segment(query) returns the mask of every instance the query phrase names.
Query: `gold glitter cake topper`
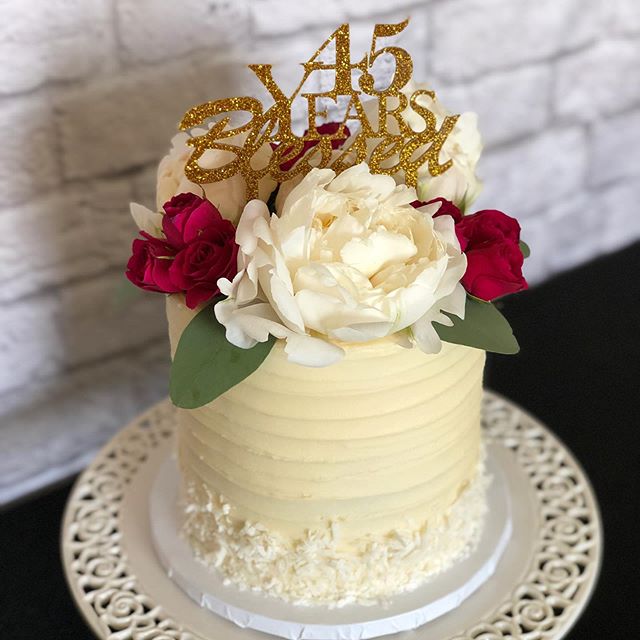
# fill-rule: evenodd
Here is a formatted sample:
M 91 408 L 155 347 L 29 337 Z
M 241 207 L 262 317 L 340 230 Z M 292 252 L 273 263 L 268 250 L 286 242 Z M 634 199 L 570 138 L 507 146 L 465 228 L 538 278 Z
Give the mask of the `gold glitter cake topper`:
M 184 115 L 180 125 L 182 131 L 204 126 L 205 133 L 193 133 L 187 143 L 194 148 L 185 169 L 186 176 L 193 182 L 201 184 L 223 180 L 239 173 L 246 179 L 247 200 L 258 197 L 258 182 L 269 174 L 278 184 L 317 167 L 329 167 L 338 173 L 355 164 L 366 161 L 373 173 L 392 175 L 402 171 L 406 185 L 417 187 L 418 169 L 426 163 L 431 175 L 439 175 L 451 167 L 451 159 L 440 165 L 439 154 L 459 115 L 446 116 L 439 127 L 434 113 L 417 101 L 422 95 L 434 99 L 435 93 L 424 89 L 416 90 L 409 96 L 401 90 L 411 81 L 413 62 L 407 51 L 394 45 L 377 48 L 378 39 L 396 35 L 407 27 L 409 19 L 399 24 L 378 24 L 374 27 L 370 51 L 357 63 L 351 63 L 349 24 L 344 24 L 333 33 L 307 62 L 303 63 L 303 78 L 289 98 L 274 80 L 270 64 L 248 65 L 274 100 L 265 111 L 259 99 L 252 97 L 239 97 L 216 100 L 195 106 Z M 330 133 L 319 133 L 317 118 L 327 118 L 327 109 L 318 110 L 318 99 L 346 104 L 340 125 Z M 376 61 L 385 56 L 394 58 L 395 68 L 390 83 L 385 89 L 376 89 L 372 68 Z M 308 131 L 300 137 L 292 130 L 292 104 L 299 98 L 307 101 Z M 316 93 L 301 92 L 310 75 L 332 71 L 333 89 Z M 230 152 L 233 159 L 223 166 L 203 167 L 198 161 L 208 149 Z M 378 100 L 377 123 L 371 122 L 363 107 L 362 94 Z M 419 132 L 411 128 L 402 114 L 408 107 L 424 120 L 424 127 Z M 358 121 L 359 129 L 338 152 L 334 152 L 333 142 L 347 138 L 346 122 Z M 254 167 L 256 155 L 266 143 L 274 148 L 268 163 L 262 167 Z M 333 43 L 335 50 L 334 60 L 325 63 L 322 58 Z M 236 126 L 231 122 L 242 115 L 249 120 Z M 359 72 L 358 89 L 354 89 L 354 72 Z M 390 131 L 390 122 L 395 124 L 396 132 Z M 391 109 L 388 98 L 396 98 Z

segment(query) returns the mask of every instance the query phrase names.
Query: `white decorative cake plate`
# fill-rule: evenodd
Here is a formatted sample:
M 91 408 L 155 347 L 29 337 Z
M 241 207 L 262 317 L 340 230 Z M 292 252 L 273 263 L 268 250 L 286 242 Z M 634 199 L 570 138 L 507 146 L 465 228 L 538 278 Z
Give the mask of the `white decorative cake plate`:
M 494 574 L 474 590 L 466 587 L 465 599 L 448 613 L 444 613 L 410 633 L 415 640 L 524 640 L 563 638 L 586 605 L 600 569 L 602 530 L 597 504 L 588 480 L 571 453 L 542 425 L 510 402 L 486 391 L 482 416 L 490 463 L 503 477 L 496 478 L 491 501 L 501 504 L 503 525 L 493 527 L 495 543 L 481 568 L 487 575 Z M 167 400 L 153 407 L 114 437 L 79 478 L 70 496 L 63 522 L 62 551 L 67 578 L 76 604 L 97 637 L 111 640 L 255 640 L 268 637 L 256 629 L 240 628 L 192 600 L 167 574 L 154 549 L 158 536 L 152 536 L 149 516 L 150 495 L 156 504 L 154 518 L 170 518 L 159 497 L 163 488 L 170 493 L 166 478 L 170 477 L 175 411 Z M 333 627 L 351 613 L 339 609 L 325 611 L 325 624 Z M 231 616 L 244 625 L 256 626 L 242 607 Z M 508 514 L 495 484 L 508 488 Z M 379 611 L 371 617 L 389 620 L 388 611 Z M 251 611 L 251 593 L 248 600 L 240 593 L 236 602 L 248 602 Z M 456 576 L 437 578 L 442 586 Z M 165 545 L 180 544 L 161 535 Z M 347 627 L 349 637 L 356 637 L 353 625 Z M 273 600 L 273 612 L 283 605 Z M 423 609 L 429 611 L 430 602 L 424 602 Z M 415 599 L 419 591 L 407 595 Z

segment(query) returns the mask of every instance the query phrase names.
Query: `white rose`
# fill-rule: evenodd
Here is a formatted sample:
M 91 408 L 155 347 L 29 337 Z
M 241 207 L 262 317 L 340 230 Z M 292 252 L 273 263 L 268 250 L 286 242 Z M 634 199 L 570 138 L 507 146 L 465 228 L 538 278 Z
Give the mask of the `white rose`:
M 427 201 L 439 196 L 456 203 L 463 212 L 478 198 L 482 188 L 482 184 L 475 172 L 482 149 L 482 144 L 477 123 L 477 117 L 475 113 L 468 112 L 460 115 L 452 131 L 446 140 L 440 156 L 441 162 L 452 159 L 452 166 L 443 173 L 437 176 L 432 176 L 424 164 L 418 172 L 418 198 Z
M 477 113 L 467 112 L 460 115 L 453 129 L 447 138 L 440 153 L 440 163 L 452 160 L 452 166 L 439 176 L 431 176 L 426 163 L 418 171 L 418 185 L 417 190 L 419 198 L 426 201 L 438 197 L 442 197 L 455 203 L 464 211 L 479 195 L 482 185 L 475 172 L 483 147 L 479 131 Z M 437 98 L 422 95 L 417 98 L 418 103 L 435 114 L 438 128 L 450 113 Z M 412 130 L 419 132 L 425 128 L 424 119 L 409 107 L 402 112 L 402 116 Z M 378 100 L 372 100 L 364 103 L 365 112 L 375 128 L 377 121 Z M 429 90 L 427 85 L 410 82 L 401 90 L 408 98 L 417 90 Z M 399 131 L 395 118 L 387 117 L 388 131 L 397 135 Z M 398 105 L 398 98 L 389 97 L 386 106 L 390 110 Z M 400 172 L 394 176 L 397 182 L 404 180 L 404 175 Z M 370 154 L 376 143 L 375 139 L 367 145 Z
M 157 193 L 156 202 L 158 210 L 162 209 L 163 204 L 179 193 L 192 193 L 202 196 L 204 191 L 204 196 L 217 207 L 222 215 L 236 224 L 246 202 L 246 181 L 240 173 L 224 180 L 200 185 L 189 181 L 185 174 L 185 166 L 194 149 L 185 143 L 189 136 L 185 133 L 179 133 L 173 137 L 171 150 L 160 162 L 157 175 Z M 221 166 L 233 160 L 234 154 L 228 151 L 216 150 L 206 150 L 199 160 L 199 164 L 204 168 L 212 168 Z M 259 197 L 266 201 L 276 186 L 276 181 L 267 176 L 259 181 Z M 266 143 L 258 151 L 254 159 L 254 166 L 259 167 L 265 166 L 271 154 L 271 147 Z
M 280 216 L 271 216 L 265 204 L 255 199 L 247 204 L 240 219 L 236 237 L 239 247 L 239 272 L 232 282 L 222 279 L 217 283 L 228 298 L 215 306 L 216 317 L 226 328 L 227 340 L 244 349 L 268 339 L 269 334 L 285 340 L 289 360 L 309 366 L 324 366 L 339 360 L 344 354 L 340 342 L 369 342 L 410 328 L 397 338 L 406 343 L 408 338 L 429 354 L 440 350 L 441 343 L 431 322 L 451 323 L 442 310 L 464 317 L 465 292 L 459 282 L 466 269 L 466 257 L 461 253 L 451 216 L 431 217 L 438 208 L 435 204 L 417 211 L 409 204 L 416 199 L 416 191 L 403 185 L 397 186 L 390 176 L 372 175 L 366 163 L 349 168 L 337 177 L 331 169 L 313 169 L 287 197 Z

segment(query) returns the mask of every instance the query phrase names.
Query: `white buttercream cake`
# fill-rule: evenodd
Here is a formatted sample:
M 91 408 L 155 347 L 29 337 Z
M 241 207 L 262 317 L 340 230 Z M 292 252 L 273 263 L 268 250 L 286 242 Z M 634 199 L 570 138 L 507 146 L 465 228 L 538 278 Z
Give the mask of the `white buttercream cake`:
M 515 218 L 495 209 L 467 212 L 482 186 L 475 172 L 482 146 L 475 113 L 451 114 L 430 87 L 411 80 L 413 64 L 406 50 L 380 45 L 380 40 L 397 36 L 409 25 L 406 21 L 374 26 L 370 52 L 352 64 L 348 25 L 340 26 L 303 66 L 303 78 L 291 98 L 278 88 L 268 63 L 249 67 L 270 95 L 268 106 L 249 96 L 208 101 L 186 112 L 158 173 L 156 211 L 134 204 L 131 211 L 140 231 L 127 266 L 127 278 L 142 289 L 166 294 L 172 357 L 170 396 L 177 408 L 183 534 L 197 558 L 233 588 L 247 589 L 300 605 L 372 604 L 416 588 L 468 555 L 479 542 L 488 505 L 480 422 L 485 351 L 516 354 L 519 344 L 493 300 L 528 288 L 521 268 L 528 251 Z M 294 131 L 292 110 L 296 96 L 307 100 L 308 131 Z M 329 70 L 334 72 L 336 89 L 313 94 L 307 80 Z M 395 72 L 380 85 L 374 73 L 379 56 L 394 57 Z M 337 119 L 329 122 L 329 102 Z
M 246 379 L 209 404 L 193 410 L 178 409 L 178 445 L 184 497 L 184 534 L 201 560 L 236 586 L 265 592 L 296 603 L 335 605 L 375 602 L 416 587 L 465 556 L 479 539 L 486 509 L 480 423 L 484 350 L 446 343 L 438 354 L 426 354 L 418 349 L 405 349 L 389 338 L 362 344 L 345 344 L 346 358 L 329 368 L 302 367 L 287 361 L 282 342 L 278 341 L 261 366 Z M 177 294 L 166 299 L 172 350 L 194 314 Z

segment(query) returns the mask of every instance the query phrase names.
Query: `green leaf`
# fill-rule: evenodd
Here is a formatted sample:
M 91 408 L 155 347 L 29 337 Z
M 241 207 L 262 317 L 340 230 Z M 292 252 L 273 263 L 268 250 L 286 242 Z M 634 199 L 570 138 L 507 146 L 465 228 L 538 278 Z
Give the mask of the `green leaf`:
M 464 321 L 451 314 L 447 314 L 452 320 L 454 324 L 451 328 L 434 322 L 434 327 L 442 340 L 447 342 L 464 345 L 502 354 L 513 354 L 519 351 L 518 343 L 507 320 L 492 303 L 481 301 L 476 298 L 467 296 Z
M 270 351 L 276 340 L 271 337 L 267 342 L 259 343 L 251 349 L 238 348 L 226 340 L 224 327 L 215 319 L 213 306 L 207 306 L 194 317 L 181 335 L 171 368 L 170 385 L 170 398 L 177 407 L 192 409 L 202 406 L 213 400 L 243 380 L 259 367 Z
M 525 259 L 529 257 L 530 255 L 530 249 L 529 247 L 524 241 L 520 240 L 519 243 L 519 247 Z

